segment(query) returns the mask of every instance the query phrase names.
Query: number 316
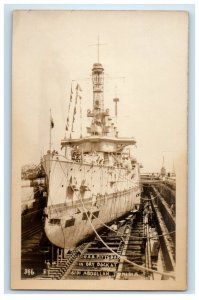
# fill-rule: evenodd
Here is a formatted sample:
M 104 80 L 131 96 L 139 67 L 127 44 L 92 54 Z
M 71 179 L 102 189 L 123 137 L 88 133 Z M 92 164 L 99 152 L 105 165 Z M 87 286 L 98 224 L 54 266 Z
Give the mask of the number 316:
M 29 275 L 27 276 L 34 275 L 35 274 L 33 269 L 24 269 L 24 275 Z

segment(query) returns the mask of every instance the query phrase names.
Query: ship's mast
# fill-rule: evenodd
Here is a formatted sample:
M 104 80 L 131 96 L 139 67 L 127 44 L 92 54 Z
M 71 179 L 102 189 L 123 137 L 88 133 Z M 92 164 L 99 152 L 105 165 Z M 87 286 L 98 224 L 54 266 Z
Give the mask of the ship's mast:
M 104 109 L 104 101 L 103 97 L 104 85 L 104 69 L 102 65 L 99 61 L 100 57 L 100 46 L 107 45 L 103 43 L 100 43 L 99 38 L 99 36 L 98 36 L 96 44 L 92 45 L 97 47 L 97 63 L 95 63 L 93 64 L 92 73 L 93 91 L 93 109 L 97 108 L 102 110 L 101 111 L 105 110 Z
M 87 132 L 91 134 L 92 135 L 106 135 L 108 131 L 108 127 L 106 118 L 109 114 L 108 110 L 104 111 L 104 69 L 102 65 L 99 61 L 99 50 L 101 45 L 106 45 L 99 42 L 99 35 L 98 38 L 97 44 L 96 44 L 92 46 L 97 46 L 97 63 L 93 63 L 92 73 L 93 95 L 93 107 L 92 111 L 88 110 L 87 116 L 92 117 L 91 126 L 87 128 Z
M 95 63 L 94 65 L 93 63 L 92 73 L 93 91 L 93 110 L 95 111 L 99 110 L 101 112 L 105 111 L 104 110 L 104 88 L 104 69 L 101 63 Z
M 93 64 L 92 73 L 93 93 L 93 107 L 92 111 L 88 110 L 87 117 L 92 117 L 91 126 L 87 128 L 87 132 L 91 134 L 92 135 L 106 135 L 108 131 L 107 121 L 106 118 L 109 114 L 108 110 L 104 111 L 104 69 L 101 63 L 98 62 Z
M 104 44 L 99 43 L 99 36 L 97 44 L 96 44 L 92 46 L 97 46 L 97 60 L 98 62 L 93 64 L 92 72 L 93 94 L 93 107 L 92 111 L 88 109 L 87 115 L 88 117 L 92 117 L 91 123 L 91 127 L 87 127 L 87 132 L 92 135 L 109 136 L 116 137 L 118 136 L 117 125 L 115 126 L 111 118 L 107 118 L 109 117 L 109 109 L 104 109 L 104 69 L 102 65 L 99 61 L 99 49 L 101 45 L 106 45 Z M 117 103 L 120 99 L 116 97 L 115 99 L 114 97 L 115 107 L 115 112 L 116 124 L 117 122 Z

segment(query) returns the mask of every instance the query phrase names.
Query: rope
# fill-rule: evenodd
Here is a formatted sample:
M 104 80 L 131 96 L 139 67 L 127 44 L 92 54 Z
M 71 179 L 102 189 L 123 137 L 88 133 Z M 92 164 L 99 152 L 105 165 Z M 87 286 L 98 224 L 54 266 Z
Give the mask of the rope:
M 123 236 L 125 236 L 125 234 L 118 233 L 118 232 L 114 230 L 109 226 L 104 223 L 99 217 L 96 217 L 91 211 L 92 216 L 96 219 L 98 219 L 101 224 L 108 229 L 116 233 L 122 237 Z M 173 234 L 177 231 L 172 231 L 161 235 L 156 235 L 156 237 L 161 237 Z M 133 238 L 142 239 L 147 237 L 145 236 L 140 236 L 142 237 L 134 236 L 130 236 Z M 64 171 L 60 162 L 59 160 L 59 163 L 63 172 L 65 177 L 67 178 L 67 177 Z M 152 200 L 156 198 L 156 195 L 155 197 L 150 199 L 148 197 L 147 200 Z M 118 177 L 122 177 L 120 176 L 121 170 L 120 168 L 120 172 L 118 176 Z M 91 179 L 91 183 L 92 183 L 92 179 L 93 175 L 92 173 Z M 155 238 L 153 237 L 149 237 L 149 239 Z M 142 197 L 140 198 L 146 200 L 146 198 L 142 198 Z M 116 182 L 116 186 L 118 183 L 119 182 Z M 103 177 L 102 175 L 101 179 Z M 93 174 L 93 169 L 92 172 Z
M 83 202 L 81 197 L 80 196 L 80 200 L 82 204 L 82 206 L 84 210 L 91 227 L 93 227 L 92 228 L 96 235 L 99 239 L 104 245 L 107 249 L 108 249 L 115 255 L 123 261 L 128 263 L 141 270 L 146 271 L 151 273 L 155 273 L 164 276 L 168 276 L 175 279 L 175 276 L 171 274 L 163 272 L 161 272 L 148 268 L 141 266 L 129 260 L 124 257 L 123 257 L 116 252 L 110 247 L 106 244 L 106 243 L 97 232 L 91 221 L 90 217 L 88 215 Z
M 83 202 L 81 195 L 80 196 L 79 198 L 78 194 L 77 196 L 75 191 L 73 188 L 73 191 L 76 196 L 81 202 L 83 209 L 86 215 L 88 222 L 89 220 L 90 225 L 92 228 L 94 232 L 99 239 L 104 245 L 108 250 L 109 250 L 115 255 L 123 261 L 128 263 L 132 265 L 138 269 L 152 273 L 155 273 L 164 276 L 168 276 L 174 279 L 175 279 L 175 276 L 171 274 L 163 272 L 161 272 L 148 268 L 141 266 L 127 259 L 128 258 L 123 257 L 116 252 L 110 247 L 106 244 L 106 243 L 97 232 L 91 221 L 90 215 L 89 217 L 88 214 Z M 65 173 L 63 169 L 61 165 L 61 167 L 65 175 Z
M 162 275 L 168 276 L 174 278 L 175 278 L 175 276 L 170 274 L 156 271 L 149 268 L 146 268 L 142 266 L 136 264 L 129 260 L 124 258 L 117 253 L 108 246 L 103 240 L 97 232 L 93 225 L 91 221 L 91 219 L 86 210 L 83 202 L 81 196 L 79 197 L 76 195 L 78 199 L 80 199 L 81 202 L 85 213 L 90 224 L 93 230 L 97 236 L 101 241 L 110 251 L 116 255 L 121 259 L 131 264 L 139 269 Z M 161 236 L 162 236 L 174 233 L 175 232 L 171 232 L 163 235 L 158 235 Z M 109 226 L 108 226 L 102 222 L 101 222 L 104 226 L 110 229 Z M 95 219 L 97 217 L 91 212 L 92 216 L 93 215 Z M 60 163 L 61 168 L 65 175 L 65 173 Z M 144 237 L 138 237 L 142 239 Z M 76 194 L 74 190 L 72 191 Z M 111 230 L 115 232 L 112 228 Z M 98 220 L 100 220 L 99 217 Z M 137 235 L 136 238 L 138 238 Z M 150 238 L 152 238 L 151 236 Z
M 125 236 L 128 234 L 124 234 L 120 233 L 117 231 L 113 229 L 109 226 L 104 223 L 103 222 L 99 217 L 96 217 L 91 211 L 91 213 L 95 219 L 98 219 L 101 224 L 105 227 L 111 231 L 114 231 L 112 232 L 117 233 L 117 235 L 121 236 Z M 154 237 L 149 237 L 147 238 L 152 239 L 158 237 L 162 237 L 168 235 L 170 235 L 176 232 L 177 231 L 172 231 L 164 234 L 158 235 L 157 235 Z M 145 234 L 144 236 L 135 236 L 131 235 L 132 238 L 141 239 L 142 239 L 146 238 Z

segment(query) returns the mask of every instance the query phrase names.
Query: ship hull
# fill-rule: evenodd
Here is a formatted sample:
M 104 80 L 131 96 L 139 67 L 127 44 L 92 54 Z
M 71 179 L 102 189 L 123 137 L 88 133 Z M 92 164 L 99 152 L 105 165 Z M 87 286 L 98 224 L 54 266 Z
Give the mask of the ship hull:
M 135 199 L 138 191 L 131 190 L 118 193 L 108 195 L 98 200 L 97 205 L 93 205 L 92 200 L 85 202 L 84 207 L 79 203 L 70 207 L 66 207 L 64 203 L 54 208 L 54 219 L 55 221 L 57 213 L 63 218 L 67 215 L 67 224 L 55 224 L 56 222 L 53 225 L 47 218 L 45 225 L 45 231 L 48 238 L 52 243 L 59 247 L 66 249 L 73 249 L 81 241 L 87 238 L 94 233 L 93 229 L 90 224 L 91 222 L 95 229 L 98 230 L 104 226 L 104 224 L 108 223 L 124 215 L 135 208 L 139 210 L 139 199 Z M 71 214 L 72 218 L 68 219 L 68 214 Z M 78 212 L 75 212 L 77 206 L 78 208 Z
M 140 188 L 138 182 L 131 179 L 133 172 L 123 168 L 103 167 L 84 164 L 73 163 L 62 160 L 58 156 L 53 158 L 48 157 L 45 165 L 50 167 L 51 171 L 46 170 L 47 174 L 51 174 L 49 177 L 49 190 L 48 201 L 46 210 L 45 231 L 48 238 L 52 243 L 59 247 L 66 249 L 73 249 L 80 242 L 94 233 L 91 223 L 97 231 L 106 224 L 120 217 L 135 208 L 139 210 L 140 198 Z M 72 182 L 75 176 L 76 183 Z M 104 184 L 101 184 L 101 179 Z M 113 183 L 113 177 L 115 181 Z

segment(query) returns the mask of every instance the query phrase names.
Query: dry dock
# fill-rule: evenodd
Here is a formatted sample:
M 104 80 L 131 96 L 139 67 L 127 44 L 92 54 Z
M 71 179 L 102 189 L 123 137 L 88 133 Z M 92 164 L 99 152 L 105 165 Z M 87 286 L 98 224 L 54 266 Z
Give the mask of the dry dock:
M 131 211 L 126 215 L 105 226 L 97 235 L 95 234 L 88 240 L 82 241 L 78 247 L 66 253 L 61 249 L 54 246 L 48 241 L 43 231 L 43 224 L 40 211 L 35 212 L 31 219 L 33 223 L 29 229 L 22 228 L 22 265 L 21 275 L 23 279 L 38 279 L 42 280 L 49 279 L 54 280 L 85 279 L 101 280 L 99 279 L 118 280 L 150 280 L 159 279 L 170 280 L 174 278 L 175 264 L 175 191 L 169 186 L 162 182 L 153 180 L 142 179 L 142 202 L 140 211 Z

